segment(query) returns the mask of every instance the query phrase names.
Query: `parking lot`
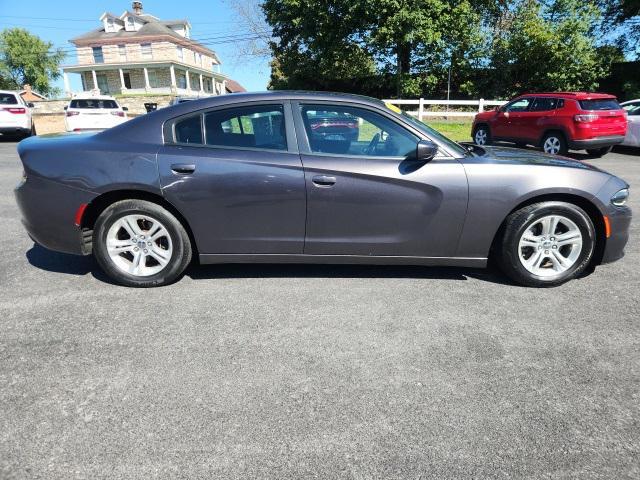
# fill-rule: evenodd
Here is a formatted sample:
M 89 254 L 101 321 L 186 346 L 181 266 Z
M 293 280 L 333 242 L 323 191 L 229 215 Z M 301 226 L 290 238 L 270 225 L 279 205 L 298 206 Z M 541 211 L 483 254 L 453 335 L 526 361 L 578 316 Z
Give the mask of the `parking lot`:
M 592 274 L 554 289 L 532 289 L 511 285 L 497 272 L 471 269 L 410 267 L 261 265 L 192 267 L 181 281 L 164 289 L 129 289 L 109 283 L 91 258 L 54 253 L 32 244 L 22 227 L 12 192 L 22 173 L 14 142 L 0 142 L 0 217 L 3 227 L 0 254 L 0 479 L 135 478 L 413 478 L 639 478 L 640 467 L 640 239 L 637 221 L 624 260 L 600 267 Z M 631 208 L 640 212 L 640 150 L 620 150 L 592 162 L 631 183 Z

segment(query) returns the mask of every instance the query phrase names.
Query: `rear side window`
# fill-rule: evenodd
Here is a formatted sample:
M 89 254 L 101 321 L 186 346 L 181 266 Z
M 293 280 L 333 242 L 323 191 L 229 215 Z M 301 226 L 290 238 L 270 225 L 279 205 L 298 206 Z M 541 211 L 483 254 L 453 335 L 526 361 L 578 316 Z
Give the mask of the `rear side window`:
M 591 100 L 579 100 L 580 107 L 584 110 L 617 110 L 621 108 L 617 100 L 613 99 L 595 99 Z
M 202 144 L 203 142 L 201 115 L 198 114 L 178 120 L 174 125 L 174 135 L 176 143 L 198 144 Z
M 558 107 L 559 99 L 555 98 L 535 98 L 531 107 L 529 111 L 547 111 L 554 110 Z
M 117 109 L 118 107 L 116 101 L 107 99 L 76 99 L 70 101 L 70 108 L 87 109 Z
M 225 147 L 236 147 L 257 148 L 275 150 L 286 150 L 287 148 L 283 107 L 279 105 L 253 105 L 208 112 L 204 114 L 204 121 L 207 145 Z
M 18 104 L 18 102 L 16 96 L 12 94 L 2 93 L 0 93 L 0 104 L 5 105 L 14 105 Z

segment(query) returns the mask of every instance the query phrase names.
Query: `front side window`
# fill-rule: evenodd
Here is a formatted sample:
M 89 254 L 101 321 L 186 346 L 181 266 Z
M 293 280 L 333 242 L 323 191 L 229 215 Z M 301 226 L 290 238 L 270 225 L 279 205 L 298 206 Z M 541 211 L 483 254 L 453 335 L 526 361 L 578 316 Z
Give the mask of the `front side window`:
M 522 112 L 527 111 L 532 100 L 528 98 L 522 98 L 524 99 L 519 99 L 512 102 L 505 107 L 505 111 L 510 112 Z
M 94 63 L 104 63 L 103 51 L 101 46 L 99 47 L 92 47 L 92 48 Z
M 177 121 L 174 126 L 174 133 L 176 143 L 197 144 L 202 144 L 203 142 L 201 114 L 194 115 L 184 118 Z
M 385 116 L 369 110 L 350 106 L 318 105 L 301 105 L 301 113 L 311 151 L 317 153 L 340 154 L 358 156 L 389 157 L 405 157 L 415 152 L 419 138 Z
M 143 59 L 152 59 L 152 47 L 151 43 L 144 43 L 142 44 L 141 45 L 141 54 Z
M 223 147 L 234 147 L 257 148 L 273 150 L 286 150 L 287 148 L 283 107 L 279 105 L 254 105 L 207 112 L 204 118 L 207 145 Z

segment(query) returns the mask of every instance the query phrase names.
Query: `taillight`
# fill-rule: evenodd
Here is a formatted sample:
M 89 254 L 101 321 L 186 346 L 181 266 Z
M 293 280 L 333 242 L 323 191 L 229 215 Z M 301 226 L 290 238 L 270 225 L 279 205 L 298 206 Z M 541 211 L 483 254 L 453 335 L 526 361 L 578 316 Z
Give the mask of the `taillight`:
M 67 117 L 75 116 L 80 114 L 80 112 L 76 111 L 67 111 L 66 114 Z
M 592 122 L 598 119 L 600 117 L 596 114 L 579 114 L 574 116 L 574 120 L 577 122 Z
M 10 112 L 8 113 L 17 114 L 24 114 L 26 113 L 26 109 L 25 108 L 17 107 L 10 107 L 8 108 L 4 108 L 4 110 Z
M 124 112 L 122 111 L 111 111 L 113 112 L 109 112 L 113 115 L 121 117 L 124 117 Z

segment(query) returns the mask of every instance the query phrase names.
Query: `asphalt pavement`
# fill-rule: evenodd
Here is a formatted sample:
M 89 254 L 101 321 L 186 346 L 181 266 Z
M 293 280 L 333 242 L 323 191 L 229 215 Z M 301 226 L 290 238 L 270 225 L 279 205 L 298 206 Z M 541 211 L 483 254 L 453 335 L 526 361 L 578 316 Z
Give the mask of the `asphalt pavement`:
M 91 258 L 54 253 L 32 244 L 21 225 L 12 190 L 22 174 L 14 143 L 0 143 L 0 479 L 201 478 L 443 479 L 478 478 L 640 478 L 640 222 L 634 221 L 625 259 L 599 268 L 592 274 L 554 289 L 528 289 L 510 284 L 494 271 L 448 268 L 355 266 L 235 265 L 193 267 L 177 285 L 154 289 L 129 289 L 109 283 Z M 617 151 L 594 163 L 631 183 L 631 207 L 640 213 L 640 150 Z

